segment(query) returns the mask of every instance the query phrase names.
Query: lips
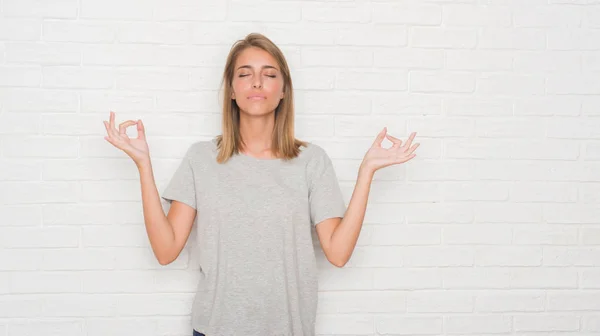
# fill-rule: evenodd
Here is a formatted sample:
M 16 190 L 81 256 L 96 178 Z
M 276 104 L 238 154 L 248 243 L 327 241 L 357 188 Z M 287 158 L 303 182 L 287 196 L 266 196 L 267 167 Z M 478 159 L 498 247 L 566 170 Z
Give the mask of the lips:
M 249 96 L 248 99 L 253 100 L 261 100 L 266 99 L 266 97 L 261 95 L 252 95 L 254 96 Z

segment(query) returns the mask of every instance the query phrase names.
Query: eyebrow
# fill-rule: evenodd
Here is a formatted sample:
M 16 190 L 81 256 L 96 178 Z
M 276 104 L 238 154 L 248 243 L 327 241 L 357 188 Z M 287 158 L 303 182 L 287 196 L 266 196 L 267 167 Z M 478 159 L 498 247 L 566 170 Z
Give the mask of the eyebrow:
M 276 67 L 269 65 L 264 65 L 263 64 L 262 69 L 274 69 L 278 71 L 279 71 Z M 237 71 L 238 70 L 242 68 L 246 68 L 250 69 L 253 68 L 249 65 L 243 65 L 239 67 L 238 67 Z

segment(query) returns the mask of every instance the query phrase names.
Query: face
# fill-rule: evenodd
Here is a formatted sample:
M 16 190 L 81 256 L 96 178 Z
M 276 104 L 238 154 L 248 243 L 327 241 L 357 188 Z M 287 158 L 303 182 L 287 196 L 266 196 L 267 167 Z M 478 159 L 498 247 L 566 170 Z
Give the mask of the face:
M 252 115 L 263 115 L 273 112 L 278 105 L 280 101 L 284 96 L 283 89 L 284 83 L 282 75 L 275 59 L 267 52 L 261 49 L 251 47 L 245 50 L 238 56 L 235 65 L 232 83 L 233 90 L 231 98 L 235 100 L 241 111 Z

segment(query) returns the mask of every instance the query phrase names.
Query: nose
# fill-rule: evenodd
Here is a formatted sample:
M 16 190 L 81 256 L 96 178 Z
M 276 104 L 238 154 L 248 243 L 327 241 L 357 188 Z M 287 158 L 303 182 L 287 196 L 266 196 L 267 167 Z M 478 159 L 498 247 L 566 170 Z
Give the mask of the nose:
M 262 87 L 262 84 L 260 76 L 257 76 L 257 79 L 254 80 L 252 86 L 253 84 L 253 88 L 258 88 Z

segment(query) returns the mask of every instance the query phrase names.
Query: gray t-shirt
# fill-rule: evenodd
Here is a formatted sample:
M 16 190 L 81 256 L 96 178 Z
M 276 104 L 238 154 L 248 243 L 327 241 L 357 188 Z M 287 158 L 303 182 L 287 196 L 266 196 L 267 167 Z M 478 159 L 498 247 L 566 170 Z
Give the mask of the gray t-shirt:
M 273 336 L 278 335 L 314 335 L 317 305 L 318 278 L 311 227 L 328 218 L 344 216 L 346 208 L 330 158 L 320 146 L 310 143 L 301 149 L 300 156 L 288 162 L 278 159 L 259 159 L 243 154 L 235 155 L 225 164 L 216 163 L 216 139 L 193 143 L 161 196 L 166 201 L 177 200 L 197 209 L 196 223 L 198 231 L 198 244 L 201 275 L 192 309 L 192 328 L 208 336 L 239 335 Z

